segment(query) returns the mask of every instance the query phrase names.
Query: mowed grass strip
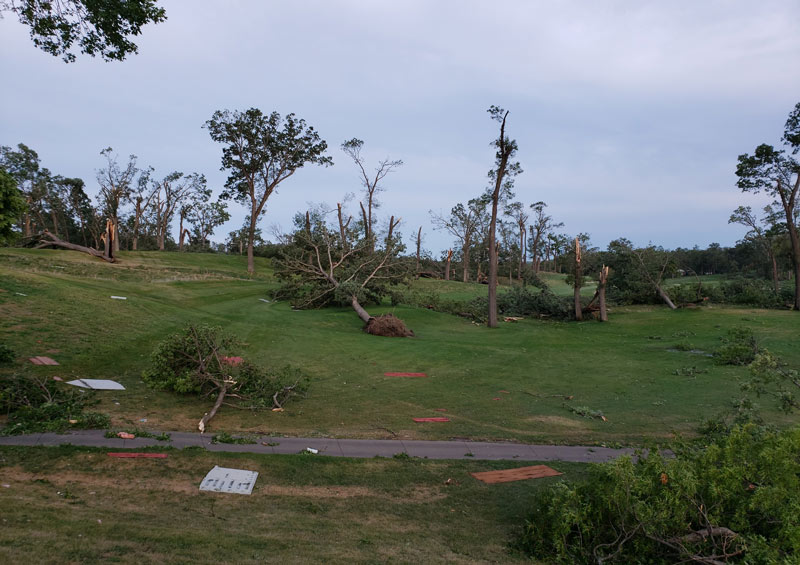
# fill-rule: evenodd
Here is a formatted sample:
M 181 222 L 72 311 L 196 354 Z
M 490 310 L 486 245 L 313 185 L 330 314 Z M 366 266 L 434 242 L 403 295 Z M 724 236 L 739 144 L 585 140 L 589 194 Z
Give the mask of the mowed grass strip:
M 278 367 L 289 364 L 300 368 L 310 379 L 310 394 L 279 413 L 239 411 L 225 405 L 212 422 L 210 430 L 282 435 L 434 439 L 459 438 L 555 443 L 612 443 L 639 444 L 669 438 L 675 431 L 691 436 L 701 422 L 720 413 L 739 392 L 739 383 L 748 375 L 744 367 L 716 367 L 709 355 L 731 327 L 750 326 L 764 345 L 794 366 L 800 366 L 800 317 L 795 312 L 716 307 L 673 311 L 658 307 L 612 308 L 609 324 L 524 320 L 492 330 L 457 317 L 416 308 L 369 307 L 372 314 L 395 312 L 417 333 L 414 339 L 381 338 L 362 333 L 360 320 L 347 307 L 295 312 L 286 303 L 260 302 L 274 286 L 267 261 L 257 265 L 263 279 L 247 279 L 245 257 L 145 252 L 131 256 L 141 269 L 130 269 L 130 279 L 114 278 L 115 269 L 127 265 L 127 254 L 119 265 L 106 265 L 76 253 L 0 249 L 0 329 L 3 341 L 14 348 L 21 359 L 7 371 L 65 378 L 109 378 L 123 383 L 126 392 L 99 392 L 100 410 L 111 415 L 115 427 L 145 427 L 155 430 L 193 430 L 211 401 L 152 391 L 140 381 L 152 350 L 163 337 L 189 323 L 218 324 L 244 342 L 241 354 L 258 363 Z M 107 278 L 47 268 L 57 261 L 89 265 Z M 35 367 L 23 359 L 46 354 L 60 363 L 58 367 Z M 441 416 L 440 409 L 447 409 L 448 423 L 416 424 L 410 418 Z M 428 379 L 402 379 L 385 377 L 385 372 L 425 372 Z M 161 282 L 159 272 L 181 269 L 186 279 Z M 583 417 L 571 410 L 578 407 L 601 412 L 608 421 Z M 425 281 L 431 288 L 442 282 L 442 293 L 458 292 L 459 282 Z M 691 376 L 674 375 L 674 371 L 690 366 L 709 371 Z M 28 269 L 5 257 L 23 257 L 37 268 Z M 773 411 L 767 415 L 783 425 L 792 422 Z M 689 345 L 699 352 L 673 351 L 675 344 Z M 212 270 L 229 274 L 191 278 Z M 126 296 L 128 301 L 110 300 L 111 295 Z
M 525 561 L 507 550 L 529 509 L 529 501 L 536 490 L 565 477 L 574 480 L 586 472 L 584 464 L 551 464 L 565 476 L 487 486 L 468 473 L 528 465 L 515 462 L 460 461 L 448 462 L 409 458 L 343 459 L 306 455 L 273 456 L 168 450 L 168 459 L 112 459 L 102 450 L 68 447 L 54 448 L 0 448 L 0 476 L 0 505 L 3 509 L 0 533 L 0 561 L 7 563 L 108 563 L 327 562 L 472 563 Z M 259 475 L 252 496 L 201 492 L 197 489 L 203 477 L 214 465 L 258 471 Z

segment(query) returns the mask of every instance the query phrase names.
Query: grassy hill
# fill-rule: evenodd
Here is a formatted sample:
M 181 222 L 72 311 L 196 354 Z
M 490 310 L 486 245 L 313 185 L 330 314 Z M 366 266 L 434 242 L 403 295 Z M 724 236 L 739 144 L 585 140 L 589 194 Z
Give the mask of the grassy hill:
M 345 308 L 294 312 L 286 303 L 262 302 L 274 284 L 268 261 L 259 259 L 255 277 L 247 277 L 245 257 L 151 252 L 123 253 L 119 264 L 109 265 L 80 254 L 68 252 L 0 249 L 0 340 L 15 348 L 20 358 L 11 370 L 34 375 L 115 379 L 127 386 L 125 393 L 102 392 L 100 410 L 110 414 L 115 426 L 140 426 L 143 418 L 152 429 L 192 430 L 210 402 L 149 390 L 139 378 L 159 340 L 188 323 L 204 322 L 222 326 L 248 344 L 242 354 L 256 362 L 273 366 L 296 365 L 310 378 L 310 395 L 281 413 L 254 413 L 222 408 L 210 429 L 296 435 L 438 439 L 454 437 L 560 443 L 634 443 L 667 437 L 674 431 L 691 435 L 699 422 L 718 413 L 737 393 L 745 368 L 715 366 L 705 354 L 671 350 L 677 342 L 707 353 L 716 348 L 727 329 L 744 324 L 753 328 L 763 344 L 795 365 L 800 365 L 800 350 L 796 347 L 800 318 L 794 312 L 725 308 L 671 311 L 658 307 L 614 308 L 610 324 L 525 320 L 492 330 L 460 318 L 423 309 L 384 306 L 369 309 L 374 314 L 391 311 L 405 320 L 418 336 L 413 339 L 380 338 L 364 334 L 356 314 Z M 427 280 L 416 283 L 460 298 L 485 290 L 486 286 Z M 415 424 L 411 417 L 440 415 L 443 407 L 452 422 L 444 424 Z M 49 355 L 61 363 L 58 367 L 35 367 L 24 360 L 34 355 Z M 387 371 L 427 372 L 429 379 L 407 379 L 384 377 Z M 603 412 L 608 421 L 579 416 L 579 407 Z M 690 366 L 709 371 L 692 377 L 674 375 L 675 371 Z M 109 298 L 113 295 L 128 297 L 123 301 Z

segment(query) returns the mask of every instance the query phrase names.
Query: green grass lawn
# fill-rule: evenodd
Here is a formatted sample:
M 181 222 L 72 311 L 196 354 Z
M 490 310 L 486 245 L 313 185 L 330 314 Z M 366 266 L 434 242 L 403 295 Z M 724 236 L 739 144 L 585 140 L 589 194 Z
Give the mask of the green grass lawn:
M 219 324 L 248 344 L 242 353 L 256 362 L 276 366 L 293 364 L 310 377 L 310 394 L 281 413 L 239 411 L 224 407 L 210 425 L 211 431 L 246 431 L 294 435 L 433 439 L 462 438 L 559 443 L 640 443 L 669 437 L 673 431 L 691 435 L 702 420 L 717 415 L 737 393 L 745 368 L 717 366 L 704 354 L 670 351 L 673 345 L 685 342 L 706 353 L 714 350 L 729 327 L 751 326 L 763 344 L 795 366 L 800 365 L 800 317 L 796 312 L 714 307 L 673 311 L 658 307 L 612 308 L 610 323 L 571 323 L 525 320 L 492 330 L 460 318 L 423 309 L 384 306 L 370 309 L 372 314 L 393 311 L 417 333 L 416 339 L 379 338 L 360 332 L 361 323 L 351 310 L 342 308 L 295 312 L 285 303 L 262 303 L 273 283 L 267 260 L 258 261 L 256 277 L 247 277 L 245 257 L 149 252 L 122 254 L 120 264 L 108 265 L 78 253 L 0 249 L 0 340 L 15 348 L 21 359 L 10 369 L 33 375 L 116 379 L 128 388 L 125 392 L 100 392 L 100 410 L 110 414 L 115 427 L 139 426 L 142 418 L 154 430 L 191 430 L 210 405 L 208 401 L 149 390 L 140 380 L 151 351 L 164 336 L 190 322 Z M 417 281 L 452 294 L 487 287 L 444 281 Z M 50 355 L 62 364 L 58 367 L 37 367 L 23 361 L 33 355 Z M 439 408 L 446 408 L 450 423 L 416 424 L 410 418 L 441 415 Z M 571 412 L 574 406 L 603 411 L 608 421 L 585 418 Z M 384 377 L 386 371 L 427 372 L 429 379 L 409 379 Z M 675 370 L 695 366 L 709 372 L 691 377 L 674 375 Z M 110 300 L 111 295 L 127 296 L 127 301 Z
M 203 450 L 167 450 L 168 459 L 111 459 L 102 450 L 71 447 L 49 448 L 0 448 L 2 526 L 0 530 L 0 562 L 7 563 L 371 563 L 513 563 L 526 561 L 508 548 L 530 510 L 531 497 L 537 490 L 563 478 L 559 477 L 489 485 L 477 481 L 468 473 L 529 465 L 521 462 L 447 461 L 402 458 L 346 459 L 300 455 L 266 455 L 211 453 Z M 202 478 L 215 465 L 258 471 L 259 475 L 252 496 L 198 491 Z M 550 465 L 572 480 L 585 474 L 585 465 L 557 462 Z

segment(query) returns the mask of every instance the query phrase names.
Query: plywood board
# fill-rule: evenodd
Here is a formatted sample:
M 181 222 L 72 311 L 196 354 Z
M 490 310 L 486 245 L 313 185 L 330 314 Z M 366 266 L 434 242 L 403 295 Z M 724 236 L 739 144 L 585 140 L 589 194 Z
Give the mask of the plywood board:
M 98 379 L 76 379 L 78 380 L 69 381 L 66 383 L 75 386 L 97 390 L 125 390 L 124 386 L 112 380 Z
M 106 454 L 110 457 L 119 458 L 158 458 L 162 459 L 168 457 L 167 454 L 159 453 L 127 452 L 110 452 Z
M 232 493 L 250 495 L 252 491 L 258 476 L 258 472 L 245 470 L 226 468 L 215 466 L 206 476 L 203 480 L 200 486 L 200 491 L 206 491 Z
M 562 473 L 555 470 L 545 465 L 530 466 L 511 469 L 474 473 L 470 473 L 473 477 L 483 482 L 491 484 L 531 479 L 561 475 Z
M 416 422 L 420 423 L 427 422 L 450 422 L 449 418 L 443 417 L 426 417 L 424 418 L 413 418 L 413 421 Z
M 44 356 L 39 356 L 35 357 L 29 358 L 30 362 L 36 365 L 58 365 L 60 364 L 51 358 Z

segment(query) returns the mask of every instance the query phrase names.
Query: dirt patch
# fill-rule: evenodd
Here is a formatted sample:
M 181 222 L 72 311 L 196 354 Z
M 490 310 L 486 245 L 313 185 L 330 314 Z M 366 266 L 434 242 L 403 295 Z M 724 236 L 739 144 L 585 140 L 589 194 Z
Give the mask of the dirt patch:
M 387 337 L 415 337 L 414 332 L 407 328 L 403 321 L 391 314 L 386 314 L 381 316 L 370 318 L 369 322 L 364 326 L 364 331 L 370 334 Z
M 546 425 L 575 429 L 585 427 L 583 422 L 578 421 L 564 417 L 558 416 L 547 416 L 541 415 L 539 416 L 533 416 L 525 419 L 526 422 L 539 423 Z
M 121 480 L 120 475 L 121 468 L 113 468 L 108 465 L 98 466 L 99 473 L 77 472 L 69 469 L 55 470 L 40 473 L 30 472 L 14 466 L 2 468 L 3 484 L 9 484 L 11 490 L 23 484 L 39 480 L 47 480 L 53 487 L 61 489 L 72 486 L 78 485 L 89 490 L 123 492 L 128 491 L 169 492 L 188 494 L 197 494 L 202 476 L 179 478 L 168 478 L 161 475 L 149 475 L 144 465 L 152 465 L 152 461 L 139 465 L 138 460 L 128 459 L 119 465 L 129 465 L 128 471 L 135 465 L 144 472 Z M 407 502 L 418 503 L 439 500 L 445 497 L 438 488 L 417 486 L 396 495 L 390 495 L 381 491 L 361 486 L 301 486 L 266 484 L 260 476 L 252 496 L 310 497 L 316 499 L 347 499 L 359 497 L 379 498 L 398 503 Z

